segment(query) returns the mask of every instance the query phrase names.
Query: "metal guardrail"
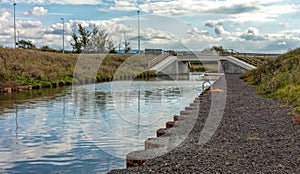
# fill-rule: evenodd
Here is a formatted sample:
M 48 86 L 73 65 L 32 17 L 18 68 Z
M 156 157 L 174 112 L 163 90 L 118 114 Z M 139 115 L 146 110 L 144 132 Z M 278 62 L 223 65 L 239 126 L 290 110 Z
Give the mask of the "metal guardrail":
M 168 54 L 162 54 L 158 56 L 148 62 L 148 67 L 149 69 L 153 67 L 161 62 L 170 55 Z

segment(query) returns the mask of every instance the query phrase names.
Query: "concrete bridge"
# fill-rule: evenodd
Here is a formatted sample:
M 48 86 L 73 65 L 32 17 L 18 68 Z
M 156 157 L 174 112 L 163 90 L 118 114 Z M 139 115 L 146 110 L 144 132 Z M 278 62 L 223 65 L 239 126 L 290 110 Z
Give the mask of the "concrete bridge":
M 218 73 L 242 73 L 245 71 L 250 70 L 256 68 L 256 67 L 249 64 L 245 62 L 235 58 L 231 56 L 221 56 L 213 54 L 209 55 L 200 54 L 196 55 L 180 55 L 176 56 L 169 56 L 165 58 L 161 61 L 150 68 L 150 70 L 154 71 L 158 74 L 166 74 L 170 75 L 181 74 L 186 74 L 190 72 L 191 63 L 202 63 L 205 67 L 205 64 L 209 63 L 214 62 L 218 64 Z

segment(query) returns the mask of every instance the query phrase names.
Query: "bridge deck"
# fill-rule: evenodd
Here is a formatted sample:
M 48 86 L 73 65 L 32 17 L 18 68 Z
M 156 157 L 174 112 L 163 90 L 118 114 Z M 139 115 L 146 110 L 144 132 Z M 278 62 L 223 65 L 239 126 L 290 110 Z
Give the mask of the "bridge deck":
M 202 56 L 190 55 L 188 56 L 178 56 L 177 59 L 179 61 L 218 61 L 224 56 L 208 56 L 206 55 Z
M 256 67 L 249 64 L 241 60 L 235 58 L 231 56 L 223 56 L 211 55 L 213 56 L 205 55 L 197 55 L 199 56 L 192 55 L 189 55 L 185 56 L 170 56 L 166 58 L 156 65 L 149 69 L 158 73 L 160 72 L 173 73 L 179 74 L 183 72 L 187 73 L 189 72 L 189 62 L 206 62 L 217 61 L 219 65 L 219 72 L 223 72 L 222 68 L 221 61 L 227 61 L 245 70 L 250 70 L 256 68 Z M 233 67 L 233 65 L 227 65 L 227 69 Z

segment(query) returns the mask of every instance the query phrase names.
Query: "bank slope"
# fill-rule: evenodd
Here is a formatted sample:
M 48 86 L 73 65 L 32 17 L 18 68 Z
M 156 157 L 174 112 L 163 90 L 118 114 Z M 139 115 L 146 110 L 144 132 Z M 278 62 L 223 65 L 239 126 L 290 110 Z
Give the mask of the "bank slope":
M 287 103 L 291 103 L 297 110 L 300 114 L 300 48 L 299 48 L 273 59 L 267 60 L 260 66 L 258 68 L 245 73 L 242 77 L 245 81 L 252 85 L 255 85 L 260 92 L 262 94 L 268 97 L 273 97 L 281 100 Z

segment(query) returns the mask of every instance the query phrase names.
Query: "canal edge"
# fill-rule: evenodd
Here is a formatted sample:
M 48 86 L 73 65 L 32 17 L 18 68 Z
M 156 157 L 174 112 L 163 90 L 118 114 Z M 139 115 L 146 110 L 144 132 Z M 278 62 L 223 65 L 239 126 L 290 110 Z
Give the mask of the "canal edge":
M 149 138 L 145 140 L 144 145 L 144 150 L 134 151 L 126 155 L 126 168 L 142 166 L 146 163 L 146 161 L 153 158 L 164 154 L 168 152 L 168 150 L 175 148 L 176 142 L 170 144 L 170 141 L 177 140 L 177 142 L 182 141 L 182 137 L 187 138 L 184 136 L 182 136 L 186 127 L 190 123 L 191 119 L 197 119 L 199 110 L 200 104 L 203 100 L 203 96 L 209 95 L 209 91 L 211 87 L 215 87 L 216 82 L 220 81 L 224 75 L 220 75 L 216 80 L 211 86 L 206 87 L 204 91 L 199 94 L 189 106 L 186 106 L 184 110 L 180 111 L 179 115 L 173 115 L 173 121 L 166 122 L 165 128 L 161 128 L 157 129 L 155 138 Z

